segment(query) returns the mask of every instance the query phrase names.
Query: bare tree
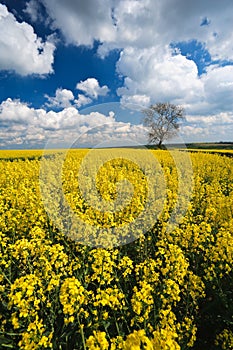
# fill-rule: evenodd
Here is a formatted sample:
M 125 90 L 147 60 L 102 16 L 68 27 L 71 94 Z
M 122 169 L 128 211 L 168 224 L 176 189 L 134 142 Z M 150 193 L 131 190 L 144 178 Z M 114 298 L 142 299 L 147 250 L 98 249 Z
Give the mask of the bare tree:
M 152 105 L 148 108 L 142 110 L 143 115 L 144 113 L 143 122 L 144 126 L 149 127 L 148 138 L 149 143 L 156 143 L 160 149 L 162 144 L 166 140 L 171 138 L 172 136 L 176 135 L 178 129 L 180 125 L 179 122 L 184 119 L 184 108 L 180 106 L 175 105 L 168 102 L 165 103 L 159 103 Z

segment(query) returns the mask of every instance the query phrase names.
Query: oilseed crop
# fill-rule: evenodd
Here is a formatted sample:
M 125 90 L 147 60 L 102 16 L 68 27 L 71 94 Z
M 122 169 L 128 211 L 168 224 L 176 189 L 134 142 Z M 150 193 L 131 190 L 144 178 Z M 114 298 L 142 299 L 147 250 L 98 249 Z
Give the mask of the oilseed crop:
M 138 350 L 233 349 L 233 190 L 233 158 L 213 153 L 160 150 L 147 150 L 127 149 L 91 151 L 83 150 L 49 151 L 44 155 L 42 151 L 1 151 L 0 170 L 0 245 L 1 249 L 0 270 L 0 349 L 31 349 Z

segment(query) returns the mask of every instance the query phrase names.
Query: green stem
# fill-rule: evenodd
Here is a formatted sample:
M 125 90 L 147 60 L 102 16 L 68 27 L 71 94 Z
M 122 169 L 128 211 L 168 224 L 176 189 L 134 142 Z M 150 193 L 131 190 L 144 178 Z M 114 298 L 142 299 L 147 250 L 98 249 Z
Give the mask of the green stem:
M 80 329 L 82 339 L 82 343 L 83 343 L 84 350 L 86 350 L 86 345 L 85 338 L 83 330 L 83 328 L 80 323 L 79 316 L 78 317 L 78 322 Z
M 7 333 L 9 332 L 4 332 L 0 331 L 0 335 L 1 334 L 5 335 L 3 334 L 10 336 L 18 336 L 22 333 L 13 333 L 11 332 Z
M 120 337 L 120 332 L 117 320 L 116 319 L 115 314 L 114 316 L 115 322 L 118 334 Z
M 3 347 L 10 348 L 14 348 L 14 346 L 9 344 L 5 344 L 3 343 L 1 344 Z
M 2 273 L 9 284 L 11 285 L 12 283 L 3 271 L 1 268 L 1 273 Z

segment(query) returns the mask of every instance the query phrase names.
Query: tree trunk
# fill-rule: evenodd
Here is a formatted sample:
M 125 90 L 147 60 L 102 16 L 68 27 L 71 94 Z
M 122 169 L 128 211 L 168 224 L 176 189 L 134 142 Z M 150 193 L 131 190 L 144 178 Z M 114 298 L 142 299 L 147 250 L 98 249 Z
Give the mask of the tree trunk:
M 162 140 L 159 140 L 158 147 L 159 148 L 161 149 L 162 147 Z

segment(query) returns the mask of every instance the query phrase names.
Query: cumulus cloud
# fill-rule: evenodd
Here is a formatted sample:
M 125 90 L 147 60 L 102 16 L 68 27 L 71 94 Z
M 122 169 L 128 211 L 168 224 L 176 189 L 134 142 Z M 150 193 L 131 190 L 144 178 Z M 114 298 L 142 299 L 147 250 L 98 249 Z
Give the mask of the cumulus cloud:
M 78 147 L 82 142 L 92 147 L 97 143 L 114 140 L 117 138 L 123 140 L 127 138 L 137 140 L 144 137 L 145 143 L 145 130 L 142 125 L 132 125 L 129 123 L 117 122 L 113 110 L 106 114 L 95 111 L 85 115 L 81 113 L 73 106 L 64 108 L 60 111 L 47 111 L 43 109 L 38 109 L 32 108 L 19 100 L 7 99 L 0 104 L 0 126 L 1 146 L 27 145 L 30 147 L 44 147 L 49 139 L 51 144 L 63 146 L 67 144 L 72 140 L 76 141 Z
M 150 96 L 144 95 L 146 94 L 140 95 L 141 94 L 137 94 L 133 95 L 123 95 L 121 99 L 121 103 L 123 106 L 127 106 L 132 109 L 136 109 L 137 110 L 146 107 L 150 104 Z M 119 90 L 120 92 L 120 89 Z
M 35 0 L 30 0 L 30 1 L 26 3 L 26 8 L 25 6 L 24 12 L 28 14 L 32 21 L 32 22 L 41 21 L 42 19 L 42 17 L 40 13 L 40 2 L 39 2 Z
M 78 94 L 78 98 L 75 101 L 75 103 L 77 106 L 79 108 L 83 106 L 91 103 L 92 101 L 92 99 L 82 94 Z
M 207 70 L 207 74 L 199 78 L 197 67 L 194 61 L 183 56 L 177 51 L 169 49 L 170 44 L 193 40 L 200 42 L 215 60 L 233 60 L 233 52 L 232 47 L 233 33 L 231 25 L 233 19 L 232 0 L 224 0 L 224 4 L 216 0 L 200 0 L 190 3 L 184 0 L 175 3 L 171 0 L 143 0 L 139 1 L 135 0 L 96 0 L 79 1 L 65 0 L 40 0 L 52 22 L 52 29 L 58 28 L 63 34 L 65 41 L 78 46 L 82 45 L 91 46 L 96 39 L 100 42 L 98 52 L 103 58 L 110 50 L 117 49 L 121 50 L 121 55 L 117 67 L 118 74 L 124 77 L 124 86 L 117 91 L 123 103 L 148 103 L 160 100 L 170 100 L 175 103 L 181 103 L 199 113 L 201 109 L 207 111 L 210 105 L 214 107 L 211 80 L 213 83 L 213 67 Z M 78 84 L 77 88 L 82 92 L 77 99 L 77 107 L 90 102 L 87 98 L 96 99 L 98 95 L 104 96 L 108 91 L 106 86 L 100 87 L 95 78 L 90 78 Z M 35 20 L 39 13 L 38 4 L 35 0 L 30 0 L 26 6 L 26 10 Z M 222 85 L 218 89 L 218 96 L 231 90 L 232 86 L 228 80 L 224 81 L 223 72 L 218 72 L 222 80 Z
M 112 16 L 112 6 L 113 4 L 112 0 L 85 0 L 87 1 L 79 0 L 74 1 L 72 0 L 41 0 L 47 11 L 47 12 L 52 20 L 52 27 L 60 30 L 62 33 L 67 43 L 78 45 L 83 45 L 92 46 L 95 39 L 96 40 L 102 41 L 114 40 L 116 30 L 113 25 Z
M 225 0 L 221 3 L 217 0 L 209 0 L 205 1 L 199 0 L 191 3 L 183 0 L 174 3 L 174 0 L 143 0 L 139 1 L 135 0 L 122 0 L 115 3 L 113 11 L 114 24 L 117 29 L 117 34 L 112 38 L 105 40 L 99 48 L 100 55 L 105 56 L 108 52 L 114 48 L 121 48 L 132 47 L 141 49 L 159 45 L 165 46 L 173 42 L 182 41 L 189 41 L 194 39 L 205 44 L 213 59 L 233 60 L 232 42 L 233 34 L 231 29 L 232 17 L 232 4 L 231 0 Z M 204 26 L 203 19 L 206 19 Z
M 106 142 L 115 142 L 122 141 L 127 143 L 128 140 L 135 141 L 135 144 L 145 144 L 147 141 L 147 133 L 142 124 L 134 125 L 129 122 L 116 121 L 115 115 L 113 111 L 106 113 L 94 111 L 84 115 L 73 106 L 67 107 L 59 111 L 47 111 L 42 108 L 38 109 L 33 108 L 18 100 L 7 99 L 0 104 L 0 129 L 1 147 L 14 147 L 19 146 L 38 147 L 43 148 L 48 141 L 56 147 L 69 144 L 72 139 L 76 142 L 76 147 L 81 146 L 94 146 Z M 222 112 L 216 115 L 187 115 L 185 124 L 181 126 L 180 135 L 185 142 L 196 141 L 203 139 L 207 141 L 216 140 L 216 134 L 219 141 L 224 140 L 231 140 L 233 129 L 233 113 L 226 112 Z
M 42 75 L 52 73 L 53 69 L 52 67 L 54 59 L 54 54 L 55 46 L 50 36 L 45 43 L 35 34 L 33 27 L 25 22 L 19 23 L 16 19 L 13 14 L 10 13 L 5 5 L 0 4 L 0 34 L 1 32 L 0 41 L 0 70 L 13 70 L 21 75 L 38 74 Z
M 218 113 L 222 111 L 233 111 L 233 67 L 232 65 L 220 67 L 216 65 L 212 65 L 207 68 L 207 74 L 203 75 L 202 80 L 204 85 L 206 101 L 207 99 L 209 106 L 209 110 Z
M 0 116 L 1 125 L 14 123 L 25 124 L 26 124 L 34 120 L 35 116 L 34 110 L 33 108 L 29 108 L 27 104 L 22 102 L 19 100 L 13 100 L 9 97 L 8 99 L 2 102 L 0 106 Z M 17 129 L 17 124 L 16 127 Z
M 192 142 L 200 142 L 200 140 L 204 140 L 206 142 L 227 141 L 231 141 L 232 139 L 233 126 L 233 122 L 229 123 L 227 126 L 224 124 L 216 123 L 208 124 L 207 128 L 207 124 L 203 123 L 204 121 L 203 116 L 200 121 L 196 123 L 197 124 L 193 123 L 190 125 L 186 125 L 182 126 L 180 130 L 180 134 L 185 142 L 187 143 Z M 212 116 L 209 117 L 212 118 Z M 217 128 L 217 133 L 216 131 Z
M 48 100 L 49 101 L 45 104 L 49 107 L 52 107 L 63 108 L 71 106 L 74 99 L 73 91 L 66 89 L 59 88 L 56 90 L 55 97 L 51 97 L 47 95 L 46 96 Z
M 73 106 L 79 108 L 85 105 L 90 104 L 93 100 L 98 98 L 100 96 L 106 96 L 109 90 L 109 88 L 105 85 L 101 87 L 97 79 L 93 78 L 88 78 L 87 80 L 77 83 L 76 88 L 84 93 L 78 95 L 76 100 L 72 91 L 67 89 L 59 88 L 55 91 L 55 96 L 51 96 L 45 95 L 48 101 L 45 105 L 52 108 L 65 108 Z
M 224 124 L 225 126 L 228 124 L 233 124 L 233 113 L 231 113 L 221 112 L 221 113 L 214 115 L 208 115 L 203 117 L 203 115 L 187 116 L 186 118 L 189 123 L 199 123 L 204 124 L 202 125 L 206 127 L 208 125 L 210 126 L 215 125 L 215 126 Z
M 133 48 L 124 49 L 117 64 L 117 71 L 125 77 L 123 87 L 119 88 L 117 92 L 121 99 L 122 103 L 136 103 L 137 99 L 139 104 L 148 104 L 152 103 L 170 101 L 176 104 L 180 104 L 184 106 L 188 114 L 208 116 L 211 112 L 213 115 L 224 111 L 230 113 L 233 109 L 233 65 L 220 66 L 216 64 L 208 66 L 205 73 L 199 76 L 195 62 L 178 53 L 174 55 L 171 49 L 167 48 L 153 48 L 137 50 Z M 157 54 L 158 50 L 160 54 Z
M 203 85 L 199 79 L 196 65 L 194 62 L 179 54 L 174 56 L 169 48 L 164 49 L 153 47 L 152 48 L 139 50 L 133 48 L 125 49 L 122 53 L 117 65 L 118 72 L 127 77 L 124 80 L 124 87 L 118 89 L 118 94 L 123 97 L 123 101 L 131 97 L 136 96 L 143 96 L 142 99 L 146 102 L 145 96 L 149 96 L 152 103 L 160 101 L 172 101 L 176 103 L 189 103 L 202 98 L 204 92 L 203 89 Z M 157 54 L 158 50 L 161 54 Z
M 79 82 L 76 86 L 76 90 L 77 89 L 81 91 L 90 98 L 95 99 L 99 98 L 97 97 L 100 96 L 106 96 L 109 91 L 109 88 L 105 85 L 101 87 L 100 86 L 98 80 L 94 78 L 89 78 L 84 81 Z
M 213 129 L 219 126 L 219 121 L 228 123 L 228 131 L 218 127 L 218 131 L 227 136 L 232 129 L 233 91 L 233 59 L 232 43 L 233 39 L 232 23 L 233 17 L 233 9 L 232 0 L 205 0 L 197 0 L 193 2 L 166 0 L 162 1 L 158 0 L 89 0 L 85 1 L 61 0 L 30 0 L 24 8 L 34 22 L 39 20 L 39 3 L 43 4 L 49 16 L 52 30 L 59 29 L 67 44 L 92 46 L 96 39 L 99 43 L 98 54 L 104 58 L 110 50 L 117 49 L 121 52 L 116 71 L 123 79 L 123 85 L 117 92 L 123 104 L 137 104 L 146 105 L 159 101 L 170 101 L 184 106 L 193 125 L 186 125 L 184 131 L 198 135 L 202 135 L 207 119 L 210 127 L 209 138 Z M 12 69 L 23 75 L 34 73 L 41 74 L 52 72 L 54 45 L 49 39 L 43 43 L 34 32 L 32 27 L 26 23 L 19 23 L 4 5 L 0 5 L 0 69 Z M 34 110 L 34 118 L 41 120 L 44 132 L 50 128 L 59 129 L 69 118 L 69 126 L 80 116 L 76 109 L 95 100 L 100 96 L 106 96 L 109 90 L 106 85 L 100 86 L 96 78 L 90 78 L 77 84 L 77 88 L 80 92 L 76 100 L 72 91 L 64 89 L 58 89 L 54 97 L 50 97 L 48 104 L 65 109 L 59 113 Z M 182 55 L 178 50 L 172 50 L 169 45 L 181 42 L 189 42 L 194 39 L 210 53 L 212 61 L 201 76 L 195 61 Z M 25 104 L 20 106 L 23 116 L 30 108 Z M 9 117 L 17 119 L 17 113 L 9 110 Z M 4 101 L 1 106 L 6 110 L 8 102 Z M 223 61 L 229 65 L 222 66 Z M 126 124 L 122 128 L 127 129 Z
M 187 125 L 181 127 L 180 134 L 185 143 L 189 143 L 191 140 L 191 142 L 200 141 L 200 139 L 204 139 L 208 141 L 212 141 L 211 139 L 209 130 L 205 128 L 201 125 Z

